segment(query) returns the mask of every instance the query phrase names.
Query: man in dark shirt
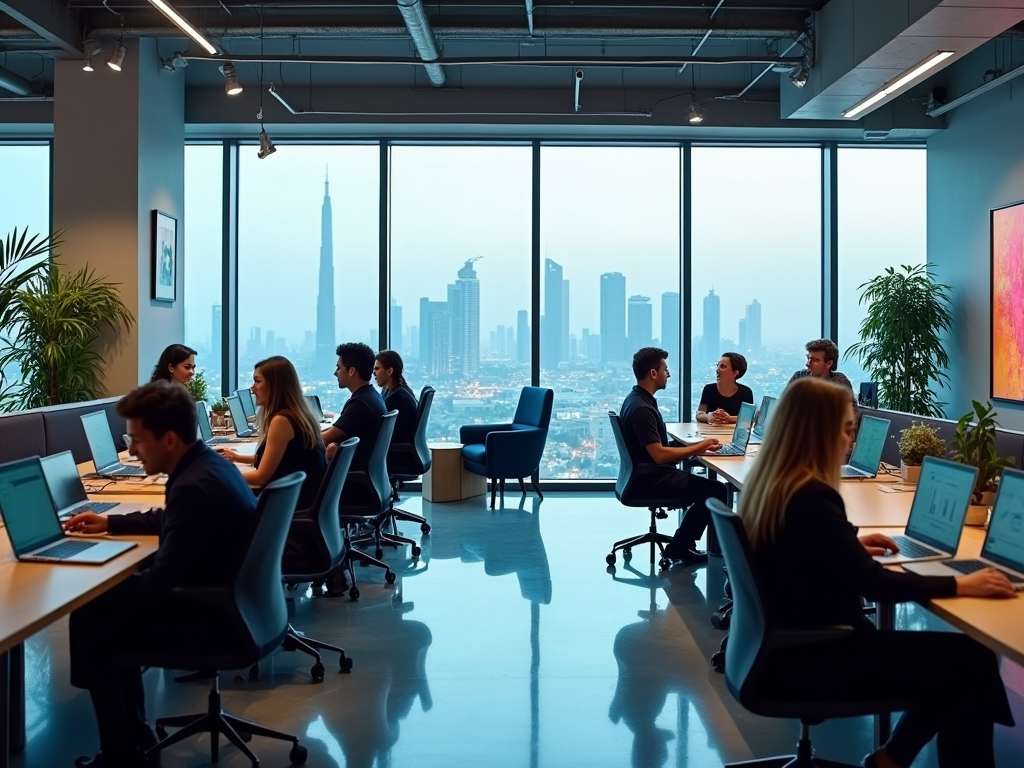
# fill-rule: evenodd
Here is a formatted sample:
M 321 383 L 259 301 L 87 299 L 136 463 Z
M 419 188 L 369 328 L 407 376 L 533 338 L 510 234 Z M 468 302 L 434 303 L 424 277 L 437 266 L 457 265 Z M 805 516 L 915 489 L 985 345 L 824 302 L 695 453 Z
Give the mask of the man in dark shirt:
M 670 376 L 667 364 L 668 353 L 662 349 L 647 347 L 639 350 L 633 357 L 633 369 L 637 384 L 625 399 L 620 412 L 625 440 L 634 464 L 635 477 L 645 479 L 644 485 L 651 495 L 676 502 L 678 507 L 689 507 L 672 541 L 664 550 L 664 556 L 671 560 L 680 560 L 688 564 L 707 562 L 707 553 L 694 548 L 710 521 L 710 515 L 704 502 L 711 497 L 726 501 L 726 490 L 723 484 L 679 470 L 675 465 L 687 458 L 721 448 L 718 439 L 707 439 L 686 447 L 669 446 L 666 428 L 654 395 L 658 391 L 665 389 Z
M 129 514 L 104 516 L 89 512 L 76 515 L 66 525 L 67 530 L 84 533 L 137 534 L 159 535 L 160 543 L 153 566 L 71 613 L 69 631 L 72 685 L 89 690 L 100 735 L 100 750 L 95 757 L 80 757 L 75 764 L 81 768 L 132 768 L 143 765 L 142 751 L 156 742 L 146 722 L 141 668 L 116 664 L 116 655 L 137 650 L 173 652 L 218 636 L 223 620 L 216 611 L 178 604 L 172 593 L 177 586 L 214 586 L 233 582 L 249 546 L 255 523 L 256 499 L 236 468 L 197 439 L 197 415 L 193 398 L 181 384 L 157 380 L 131 392 L 118 403 L 117 412 L 125 418 L 132 452 L 139 457 L 148 474 L 167 473 L 164 508 Z
M 368 345 L 360 343 L 345 343 L 337 347 L 338 362 L 335 373 L 340 388 L 349 390 L 351 394 L 334 424 L 322 433 L 324 442 L 327 447 L 327 458 L 329 462 L 337 449 L 339 443 L 352 437 L 360 439 L 350 470 L 365 472 L 372 452 L 380 422 L 380 417 L 387 412 L 382 396 L 369 384 L 373 371 L 375 356 L 373 351 Z
M 835 383 L 844 385 L 850 388 L 852 395 L 853 389 L 852 384 L 848 377 L 835 369 L 838 363 L 839 351 L 835 343 L 828 339 L 818 339 L 808 342 L 805 346 L 807 353 L 807 360 L 805 369 L 797 371 L 791 376 L 790 383 L 798 379 L 810 376 L 829 380 Z

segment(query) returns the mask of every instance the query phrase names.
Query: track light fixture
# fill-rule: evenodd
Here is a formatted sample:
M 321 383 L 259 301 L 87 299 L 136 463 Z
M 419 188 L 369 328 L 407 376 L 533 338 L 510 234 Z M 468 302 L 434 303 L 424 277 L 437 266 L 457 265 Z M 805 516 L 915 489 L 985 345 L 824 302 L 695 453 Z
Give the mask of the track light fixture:
M 182 17 L 178 13 L 173 7 L 163 0 L 149 0 L 151 4 L 155 7 L 177 26 L 180 29 L 202 47 L 209 55 L 216 55 L 218 51 L 211 42 L 207 39 Z
M 227 95 L 232 96 L 236 95 L 242 92 L 243 88 L 238 82 L 235 68 L 232 62 L 227 62 L 219 68 L 225 79 L 225 91 Z
M 706 113 L 704 109 L 702 108 L 694 101 L 690 105 L 687 115 L 688 122 L 695 125 L 703 123 L 705 119 Z
M 127 50 L 122 40 L 119 40 L 110 57 L 107 62 L 107 65 L 113 70 L 119 72 L 122 70 L 122 65 L 126 55 Z
M 103 53 L 103 49 L 96 41 L 90 40 L 86 40 L 83 45 L 84 51 L 84 58 L 83 71 L 88 72 L 93 72 L 94 68 L 92 64 L 93 58 Z
M 261 124 L 261 129 L 259 136 L 260 148 L 258 152 L 258 159 L 264 159 L 275 152 L 276 152 L 276 148 Z
M 793 68 L 788 77 L 788 78 L 793 85 L 798 88 L 802 88 L 806 85 L 809 75 L 809 70 L 806 64 L 802 64 L 794 68 Z
M 188 61 L 182 56 L 181 52 L 176 52 L 174 56 L 163 61 L 163 69 L 172 73 L 176 73 L 182 70 L 188 66 Z

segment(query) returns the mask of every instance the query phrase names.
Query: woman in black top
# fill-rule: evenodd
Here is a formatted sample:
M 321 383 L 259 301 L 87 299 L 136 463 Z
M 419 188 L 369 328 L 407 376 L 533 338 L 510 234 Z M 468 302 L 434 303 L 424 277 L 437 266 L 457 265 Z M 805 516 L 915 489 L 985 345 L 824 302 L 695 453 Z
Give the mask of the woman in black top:
M 307 509 L 312 505 L 326 469 L 325 449 L 317 421 L 306 403 L 296 371 L 290 361 L 281 356 L 273 356 L 257 363 L 254 369 L 252 390 L 256 403 L 260 408 L 258 422 L 259 443 L 254 456 L 245 456 L 226 448 L 218 448 L 217 452 L 236 462 L 252 464 L 254 469 L 242 470 L 243 478 L 254 488 L 262 487 L 275 480 L 296 471 L 302 471 L 306 474 L 297 505 L 297 509 Z
M 195 360 L 197 351 L 182 344 L 172 344 L 163 351 L 152 373 L 151 381 L 164 380 L 178 383 L 187 386 L 194 376 L 196 367 Z
M 1005 576 L 992 568 L 961 577 L 928 577 L 886 569 L 871 556 L 899 549 L 894 541 L 880 533 L 857 537 L 857 530 L 848 522 L 839 489 L 839 469 L 855 435 L 855 416 L 848 389 L 810 376 L 793 382 L 779 399 L 756 462 L 740 498 L 739 513 L 753 548 L 754 564 L 768 608 L 782 626 L 805 628 L 845 625 L 855 627 L 849 640 L 777 652 L 769 660 L 764 683 L 776 695 L 785 690 L 822 700 L 899 699 L 917 702 L 902 715 L 887 743 L 863 762 L 870 768 L 907 768 L 927 742 L 937 735 L 940 767 L 994 767 L 993 724 L 1013 725 L 995 654 L 964 635 L 954 633 L 878 631 L 863 617 L 863 599 L 893 603 L 954 596 L 1011 597 L 1016 593 Z
M 415 433 L 418 403 L 415 395 L 407 384 L 403 374 L 404 366 L 401 356 L 396 351 L 386 350 L 376 354 L 373 371 L 376 384 L 381 387 L 385 405 L 388 411 L 397 410 L 398 414 L 392 438 L 392 444 L 412 444 Z
M 698 422 L 713 424 L 732 424 L 736 423 L 741 403 L 754 403 L 752 389 L 736 382 L 747 372 L 747 361 L 741 353 L 727 352 L 719 360 L 716 371 L 716 383 L 705 385 L 695 417 Z

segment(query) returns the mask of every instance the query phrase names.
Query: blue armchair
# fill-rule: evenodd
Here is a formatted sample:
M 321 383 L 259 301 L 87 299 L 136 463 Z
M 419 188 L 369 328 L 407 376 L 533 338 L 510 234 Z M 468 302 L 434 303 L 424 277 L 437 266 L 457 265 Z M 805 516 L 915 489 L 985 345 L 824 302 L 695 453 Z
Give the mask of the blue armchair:
M 525 496 L 524 477 L 534 475 L 539 469 L 539 464 L 545 445 L 553 406 L 553 390 L 536 387 L 524 387 L 512 422 L 505 424 L 464 425 L 460 429 L 460 441 L 463 445 L 462 453 L 466 470 L 491 479 L 491 508 L 495 507 L 495 498 L 499 479 L 503 499 L 505 478 L 516 477 Z M 536 483 L 531 476 L 533 488 L 539 497 L 543 497 Z

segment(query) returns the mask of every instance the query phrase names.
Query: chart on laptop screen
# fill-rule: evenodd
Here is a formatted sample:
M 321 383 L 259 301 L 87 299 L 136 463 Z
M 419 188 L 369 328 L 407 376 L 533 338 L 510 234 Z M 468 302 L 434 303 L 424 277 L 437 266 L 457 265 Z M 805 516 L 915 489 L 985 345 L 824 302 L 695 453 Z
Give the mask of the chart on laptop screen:
M 1024 563 L 1024 477 L 1016 473 L 1005 472 L 1002 479 L 996 506 L 993 511 L 985 546 L 985 555 L 1018 570 Z
M 912 535 L 943 542 L 956 540 L 957 529 L 962 525 L 962 518 L 973 488 L 975 476 L 974 468 L 948 463 L 928 462 L 923 467 L 911 513 Z

